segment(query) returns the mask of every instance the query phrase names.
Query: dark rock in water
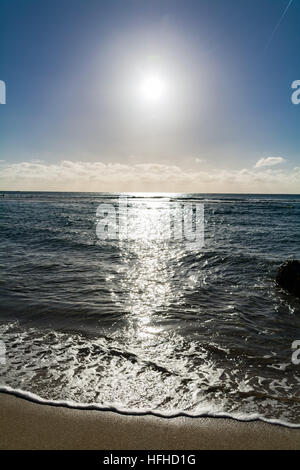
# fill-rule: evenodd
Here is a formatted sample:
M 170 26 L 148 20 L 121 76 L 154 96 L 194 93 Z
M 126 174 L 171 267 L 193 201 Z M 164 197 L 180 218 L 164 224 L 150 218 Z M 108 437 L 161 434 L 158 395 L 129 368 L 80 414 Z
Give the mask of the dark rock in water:
M 279 286 L 283 288 L 296 297 L 300 298 L 300 261 L 296 260 L 289 260 L 280 266 L 277 273 L 276 277 L 276 281 Z

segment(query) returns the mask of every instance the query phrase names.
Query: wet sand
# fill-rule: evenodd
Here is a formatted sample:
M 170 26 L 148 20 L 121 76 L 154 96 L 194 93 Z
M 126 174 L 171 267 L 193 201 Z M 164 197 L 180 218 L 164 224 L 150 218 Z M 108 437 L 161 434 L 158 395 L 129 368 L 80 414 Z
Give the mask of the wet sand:
M 128 416 L 112 412 L 79 410 L 38 404 L 0 392 L 0 449 L 93 449 L 120 450 L 129 449 L 133 450 L 148 449 L 154 450 L 209 449 L 300 449 L 300 429 L 293 429 L 261 422 L 240 422 L 232 419 L 214 418 L 189 418 L 185 417 L 171 418 L 162 418 L 150 416 Z

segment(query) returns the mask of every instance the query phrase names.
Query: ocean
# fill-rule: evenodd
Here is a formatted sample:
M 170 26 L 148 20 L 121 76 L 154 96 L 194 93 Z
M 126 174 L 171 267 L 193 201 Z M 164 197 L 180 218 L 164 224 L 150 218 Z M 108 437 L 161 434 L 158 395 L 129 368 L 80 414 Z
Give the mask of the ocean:
M 165 416 L 184 414 L 192 416 L 225 416 L 245 420 L 260 419 L 292 426 L 300 426 L 300 366 L 292 360 L 293 343 L 300 340 L 300 300 L 279 289 L 275 283 L 276 270 L 287 259 L 300 259 L 300 195 L 286 195 L 127 193 L 3 192 L 0 196 L 0 306 L 0 390 L 16 393 L 44 402 L 63 403 L 73 406 L 115 410 L 128 413 L 152 413 Z M 125 232 L 120 236 L 121 215 L 117 212 L 121 201 L 132 214 Z M 172 217 L 176 213 L 181 224 L 186 223 L 195 239 L 179 230 Z

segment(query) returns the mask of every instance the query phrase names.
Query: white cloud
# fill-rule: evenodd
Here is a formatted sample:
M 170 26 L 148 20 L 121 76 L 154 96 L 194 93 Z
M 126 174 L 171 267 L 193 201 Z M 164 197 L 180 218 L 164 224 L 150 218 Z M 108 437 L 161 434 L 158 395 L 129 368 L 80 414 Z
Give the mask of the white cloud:
M 175 165 L 160 164 L 156 163 L 132 164 L 72 161 L 66 160 L 53 164 L 28 161 L 2 165 L 0 175 L 0 190 L 28 190 L 63 191 L 113 191 L 117 192 L 128 191 L 191 192 L 280 193 L 299 193 L 300 183 L 300 168 L 296 167 L 292 170 L 285 170 L 269 168 L 258 170 L 245 169 L 239 170 L 224 170 L 220 169 L 201 171 L 187 170 Z
M 262 158 L 256 162 L 255 167 L 256 168 L 264 167 L 269 166 L 274 166 L 282 163 L 286 161 L 283 157 L 270 157 L 264 158 L 264 157 Z

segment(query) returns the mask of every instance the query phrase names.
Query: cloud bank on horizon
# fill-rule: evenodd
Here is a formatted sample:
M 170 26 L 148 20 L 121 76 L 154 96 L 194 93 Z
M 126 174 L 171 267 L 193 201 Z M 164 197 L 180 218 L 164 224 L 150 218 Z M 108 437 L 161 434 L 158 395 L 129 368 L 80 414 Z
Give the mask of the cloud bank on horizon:
M 230 170 L 221 169 L 205 170 L 184 169 L 179 166 L 154 163 L 131 164 L 75 161 L 64 160 L 59 163 L 49 164 L 39 161 L 12 163 L 1 162 L 0 183 L 2 190 L 52 191 L 131 192 L 160 192 L 162 187 L 164 192 L 195 192 L 210 193 L 214 192 L 249 193 L 276 193 L 295 194 L 299 193 L 300 183 L 300 167 L 296 167 L 291 170 L 286 170 L 269 168 L 261 170 L 252 169 Z M 260 164 L 257 168 L 268 165 Z

